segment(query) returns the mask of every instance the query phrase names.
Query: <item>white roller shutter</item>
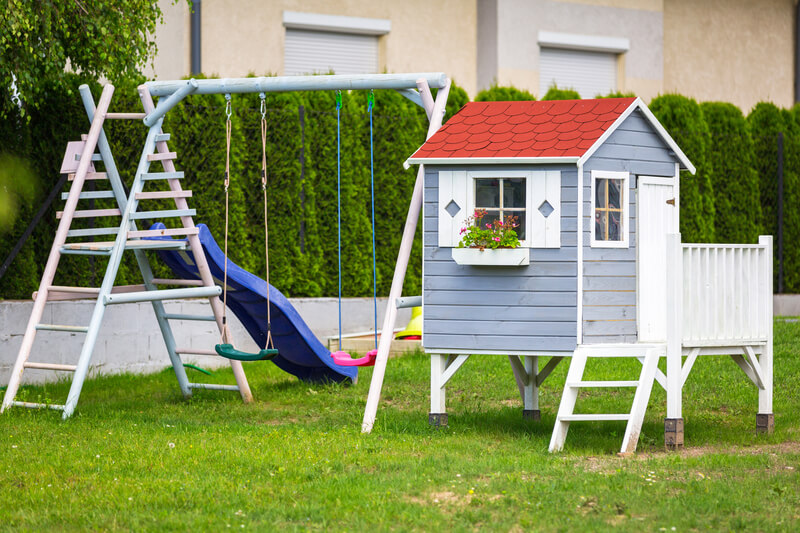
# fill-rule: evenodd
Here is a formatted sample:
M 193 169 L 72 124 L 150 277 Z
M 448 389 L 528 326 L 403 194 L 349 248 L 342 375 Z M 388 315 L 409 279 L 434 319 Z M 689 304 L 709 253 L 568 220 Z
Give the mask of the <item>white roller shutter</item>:
M 352 74 L 377 73 L 378 65 L 378 36 L 372 35 L 318 31 L 286 28 L 284 75 L 296 75 L 314 73 L 327 73 L 331 71 L 337 74 Z
M 577 91 L 582 98 L 593 98 L 599 95 L 605 95 L 617 89 L 617 59 L 615 53 L 540 47 L 540 97 L 544 95 L 554 82 L 560 88 L 571 88 Z

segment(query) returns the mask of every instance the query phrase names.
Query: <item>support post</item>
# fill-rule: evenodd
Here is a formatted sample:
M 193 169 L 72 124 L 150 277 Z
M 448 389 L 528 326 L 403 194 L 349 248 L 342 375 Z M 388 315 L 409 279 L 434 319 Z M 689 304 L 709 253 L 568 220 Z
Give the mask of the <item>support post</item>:
M 523 418 L 527 420 L 539 421 L 541 418 L 539 407 L 539 392 L 537 384 L 538 366 L 538 356 L 524 356 L 525 371 L 528 377 L 528 381 L 524 388 L 523 403 Z
M 773 398 L 773 257 L 773 245 L 772 236 L 759 236 L 759 244 L 765 246 L 764 255 L 764 265 L 759 286 L 759 293 L 762 299 L 760 313 L 766 332 L 767 341 L 758 362 L 761 370 L 763 389 L 759 389 L 759 407 L 756 420 L 756 428 L 758 433 L 772 433 L 774 429 Z
M 668 449 L 677 449 L 682 447 L 684 443 L 684 422 L 682 416 L 682 329 L 683 259 L 680 233 L 667 235 L 666 267 L 667 273 L 667 290 L 666 294 L 667 322 L 667 414 L 665 421 L 665 444 Z
M 424 177 L 424 167 L 420 165 L 410 203 L 399 251 L 388 300 L 371 383 L 362 424 L 362 432 L 367 433 L 371 432 L 375 420 L 391 344 L 397 312 L 396 301 L 402 294 L 402 289 L 422 205 Z M 428 139 L 441 127 L 450 86 L 448 79 L 446 83 L 437 95 L 427 135 Z
M 448 421 L 446 411 L 446 397 L 445 386 L 443 383 L 443 377 L 448 365 L 449 356 L 441 354 L 431 354 L 431 404 L 429 416 L 429 424 L 435 427 L 448 426 Z

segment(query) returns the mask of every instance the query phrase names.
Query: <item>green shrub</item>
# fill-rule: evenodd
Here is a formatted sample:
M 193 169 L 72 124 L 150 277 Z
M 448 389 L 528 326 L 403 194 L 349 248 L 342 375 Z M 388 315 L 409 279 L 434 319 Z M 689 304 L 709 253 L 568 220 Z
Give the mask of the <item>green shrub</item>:
M 727 243 L 753 243 L 757 241 L 760 230 L 761 212 L 758 177 L 754 167 L 754 148 L 748 123 L 739 108 L 730 103 L 714 102 L 700 104 L 711 134 L 708 155 L 710 164 L 713 168 L 713 188 L 715 212 L 715 241 Z
M 511 86 L 500 86 L 493 84 L 490 88 L 480 91 L 476 96 L 474 101 L 517 101 L 536 100 L 535 96 L 526 90 L 521 90 Z
M 680 227 L 683 242 L 714 242 L 714 203 L 712 180 L 712 168 L 708 153 L 710 141 L 710 132 L 700 107 L 694 99 L 675 94 L 666 94 L 656 98 L 649 104 L 651 110 L 695 166 L 697 170 L 696 174 L 682 173 L 680 185 Z
M 546 101 L 551 100 L 574 100 L 581 99 L 580 94 L 572 88 L 560 88 L 554 83 L 548 90 L 544 96 L 541 99 Z

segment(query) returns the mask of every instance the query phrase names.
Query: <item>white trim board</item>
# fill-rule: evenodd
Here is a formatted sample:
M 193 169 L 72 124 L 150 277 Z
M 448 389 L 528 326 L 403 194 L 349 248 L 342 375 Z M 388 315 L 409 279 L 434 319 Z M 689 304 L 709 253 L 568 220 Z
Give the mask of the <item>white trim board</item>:
M 539 31 L 538 36 L 538 43 L 540 47 L 557 48 L 563 49 L 617 53 L 622 53 L 627 52 L 630 48 L 630 40 L 626 38 L 613 37 L 607 36 L 595 36 L 544 31 Z
M 309 30 L 370 35 L 380 36 L 389 33 L 391 29 L 391 21 L 387 19 L 382 19 L 319 14 L 289 11 L 283 11 L 283 26 L 287 28 Z
M 579 161 L 579 157 L 483 157 L 437 158 L 413 157 L 406 160 L 403 165 L 406 170 L 413 164 L 444 165 L 476 165 L 499 164 L 574 164 Z

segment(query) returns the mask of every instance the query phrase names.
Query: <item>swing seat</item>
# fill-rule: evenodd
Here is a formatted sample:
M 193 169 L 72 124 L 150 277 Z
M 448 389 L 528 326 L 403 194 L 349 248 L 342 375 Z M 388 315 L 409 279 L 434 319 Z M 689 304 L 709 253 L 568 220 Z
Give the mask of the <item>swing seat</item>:
M 341 351 L 331 353 L 332 358 L 337 365 L 344 366 L 352 366 L 357 367 L 374 366 L 377 354 L 377 349 L 374 349 L 367 352 L 366 356 L 359 358 L 352 358 L 348 353 Z
M 256 361 L 269 360 L 275 357 L 280 352 L 276 349 L 262 349 L 257 353 L 249 353 L 238 350 L 231 344 L 218 344 L 214 347 L 217 354 L 228 359 L 231 359 L 241 361 Z

